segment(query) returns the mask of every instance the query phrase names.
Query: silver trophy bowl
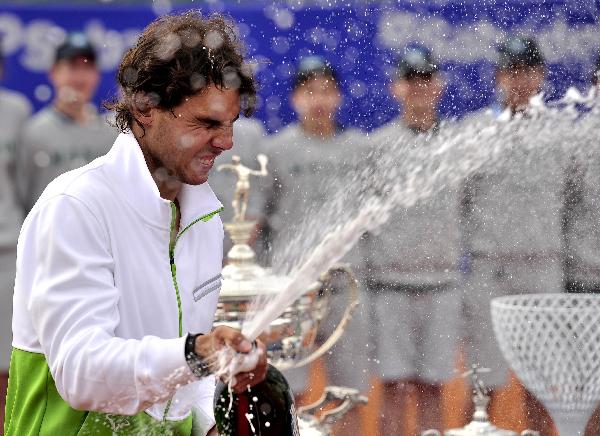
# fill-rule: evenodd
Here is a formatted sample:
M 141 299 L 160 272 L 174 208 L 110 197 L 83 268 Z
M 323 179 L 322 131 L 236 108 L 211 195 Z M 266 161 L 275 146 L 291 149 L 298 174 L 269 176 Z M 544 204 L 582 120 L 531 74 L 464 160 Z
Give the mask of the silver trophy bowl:
M 318 358 L 330 349 L 341 336 L 358 302 L 358 284 L 352 273 L 346 266 L 340 265 L 322 275 L 321 279 L 308 288 L 304 294 L 290 306 L 275 320 L 268 327 L 259 337 L 266 344 L 269 362 L 281 370 L 303 366 Z M 215 316 L 215 325 L 226 325 L 239 330 L 243 329 L 245 321 L 256 308 L 253 304 L 257 298 L 263 298 L 283 290 L 289 281 L 289 277 L 273 275 L 269 269 L 253 264 L 240 265 L 229 253 L 229 263 L 223 270 L 223 278 L 219 301 Z M 347 276 L 349 295 L 349 301 L 342 318 L 330 337 L 319 348 L 315 347 L 315 342 L 321 321 L 327 315 L 332 284 L 339 284 L 339 274 Z M 240 247 L 236 244 L 232 250 Z M 226 224 L 226 227 L 235 224 Z
M 550 413 L 561 436 L 572 436 L 583 435 L 587 422 L 600 401 L 600 295 L 584 294 L 529 294 L 496 298 L 491 302 L 492 320 L 496 337 L 505 358 L 525 386 L 541 400 Z

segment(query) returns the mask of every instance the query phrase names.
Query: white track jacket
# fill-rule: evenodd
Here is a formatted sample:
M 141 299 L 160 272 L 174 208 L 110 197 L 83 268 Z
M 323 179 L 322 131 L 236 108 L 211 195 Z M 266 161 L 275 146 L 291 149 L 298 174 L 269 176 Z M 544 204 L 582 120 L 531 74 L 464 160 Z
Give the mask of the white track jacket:
M 223 207 L 207 184 L 196 186 L 184 185 L 178 197 L 181 210 L 180 232 L 174 245 L 170 243 L 170 231 L 175 222 L 176 203 L 162 199 L 147 167 L 139 145 L 132 134 L 121 134 L 108 154 L 79 169 L 63 174 L 48 186 L 25 221 L 18 242 L 18 266 L 14 298 L 13 349 L 43 354 L 60 396 L 74 409 L 132 416 L 144 410 L 155 419 L 162 419 L 168 402 L 167 420 L 181 420 L 195 408 L 209 426 L 214 421 L 212 407 L 214 378 L 196 379 L 189 370 L 184 357 L 184 337 L 187 332 L 203 333 L 211 330 L 221 282 L 223 228 L 218 213 Z

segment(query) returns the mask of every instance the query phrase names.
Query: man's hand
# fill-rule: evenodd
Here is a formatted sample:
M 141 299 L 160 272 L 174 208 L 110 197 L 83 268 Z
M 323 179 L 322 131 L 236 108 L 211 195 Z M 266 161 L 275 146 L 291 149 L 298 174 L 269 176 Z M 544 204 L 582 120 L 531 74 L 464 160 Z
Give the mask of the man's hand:
M 252 349 L 252 343 L 241 334 L 238 330 L 224 326 L 217 326 L 211 333 L 196 337 L 195 350 L 196 354 L 203 359 L 210 361 L 214 360 L 216 352 L 226 346 L 239 353 L 249 353 Z M 252 370 L 235 374 L 235 384 L 232 388 L 236 393 L 240 393 L 247 389 L 261 382 L 265 379 L 268 367 L 266 355 L 266 347 L 262 342 L 257 340 L 257 346 L 260 350 L 257 364 Z

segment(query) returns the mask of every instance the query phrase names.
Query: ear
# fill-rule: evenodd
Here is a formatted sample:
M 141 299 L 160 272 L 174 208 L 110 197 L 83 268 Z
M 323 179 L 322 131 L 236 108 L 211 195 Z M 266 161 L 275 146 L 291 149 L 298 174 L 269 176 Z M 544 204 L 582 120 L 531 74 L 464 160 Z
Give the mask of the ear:
M 401 103 L 405 100 L 408 90 L 408 85 L 406 80 L 394 80 L 390 85 L 390 92 L 393 97 L 397 100 L 397 102 Z
M 136 120 L 145 127 L 150 127 L 155 121 L 158 111 L 157 107 L 158 102 L 146 93 L 138 92 L 133 96 L 132 109 L 133 115 Z
M 57 65 L 53 65 L 48 72 L 48 78 L 51 84 L 56 88 L 56 79 Z
M 294 91 L 293 89 L 290 99 L 290 104 L 295 113 L 298 114 L 301 112 L 300 103 L 299 91 L 296 89 Z
M 444 80 L 441 76 L 440 74 L 435 74 L 432 79 L 433 80 L 435 85 L 436 95 L 439 97 L 443 94 L 445 89 L 445 85 L 446 85 Z
M 506 72 L 502 70 L 498 70 L 495 75 L 496 85 L 496 87 L 504 92 L 507 88 L 507 74 Z

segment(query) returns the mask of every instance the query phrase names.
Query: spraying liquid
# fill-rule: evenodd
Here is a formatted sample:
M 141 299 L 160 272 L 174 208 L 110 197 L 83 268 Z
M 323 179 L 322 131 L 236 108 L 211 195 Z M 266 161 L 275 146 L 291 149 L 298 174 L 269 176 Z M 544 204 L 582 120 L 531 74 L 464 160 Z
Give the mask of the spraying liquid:
M 573 104 L 582 102 L 569 93 L 560 109 L 547 107 L 535 100 L 528 115 L 500 118 L 482 117 L 459 124 L 443 126 L 437 136 L 401 136 L 383 141 L 357 166 L 357 170 L 344 180 L 331 180 L 330 186 L 338 189 L 336 197 L 317 211 L 309 211 L 300 228 L 290 228 L 290 236 L 280 244 L 281 250 L 274 266 L 275 273 L 292 277 L 285 288 L 275 295 L 255 301 L 241 332 L 253 341 L 323 274 L 345 256 L 365 232 L 378 232 L 396 208 L 410 208 L 418 202 L 425 201 L 449 186 L 457 186 L 473 175 L 482 173 L 509 174 L 517 170 L 525 183 L 544 176 L 536 171 L 526 169 L 547 165 L 556 166 L 565 173 L 571 161 L 600 160 L 600 152 L 590 148 L 600 129 L 600 118 L 596 107 L 581 119 Z M 284 377 L 271 366 L 266 381 L 252 388 L 252 392 L 234 396 L 225 383 L 219 384 L 215 399 L 215 412 L 220 434 L 244 436 L 254 433 L 268 435 L 299 435 L 294 413 L 293 399 Z M 225 360 L 230 367 L 227 371 L 231 374 L 231 360 Z M 274 407 L 278 407 L 279 413 L 273 414 Z
M 518 160 L 520 169 L 544 160 L 566 168 L 569 157 L 585 152 L 585 147 L 600 131 L 600 122 L 593 111 L 580 121 L 573 120 L 579 114 L 573 110 L 574 102 L 590 102 L 582 97 L 578 100 L 572 91 L 565 96 L 566 106 L 559 109 L 544 106 L 540 99 L 533 100 L 530 113 L 510 118 L 507 113 L 497 119 L 488 116 L 442 126 L 439 134 L 434 136 L 406 134 L 375 145 L 371 153 L 350 177 L 343 180 L 332 180 L 330 184 L 339 189 L 333 200 L 317 211 L 309 211 L 301 227 L 289 230 L 292 236 L 278 245 L 283 248 L 274 268 L 276 273 L 289 275 L 292 279 L 285 289 L 268 299 L 257 299 L 243 328 L 243 334 L 253 340 L 291 304 L 303 295 L 312 283 L 343 258 L 365 232 L 377 232 L 396 208 L 409 208 L 420 201 L 425 201 L 444 188 L 459 185 L 468 177 L 479 172 L 500 172 L 511 167 Z M 523 180 L 534 179 L 539 174 L 523 174 Z

